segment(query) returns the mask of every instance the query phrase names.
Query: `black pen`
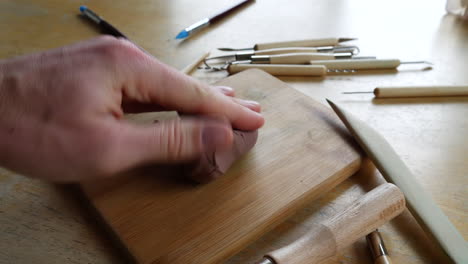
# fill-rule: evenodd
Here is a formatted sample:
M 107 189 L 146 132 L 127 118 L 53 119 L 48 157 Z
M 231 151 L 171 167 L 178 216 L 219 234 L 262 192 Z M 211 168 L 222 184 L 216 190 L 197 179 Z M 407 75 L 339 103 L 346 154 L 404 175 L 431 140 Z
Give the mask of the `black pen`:
M 117 29 L 95 13 L 89 9 L 85 6 L 80 6 L 80 12 L 85 16 L 95 23 L 100 26 L 103 31 L 108 34 L 117 37 L 122 37 L 128 39 L 124 34 Z

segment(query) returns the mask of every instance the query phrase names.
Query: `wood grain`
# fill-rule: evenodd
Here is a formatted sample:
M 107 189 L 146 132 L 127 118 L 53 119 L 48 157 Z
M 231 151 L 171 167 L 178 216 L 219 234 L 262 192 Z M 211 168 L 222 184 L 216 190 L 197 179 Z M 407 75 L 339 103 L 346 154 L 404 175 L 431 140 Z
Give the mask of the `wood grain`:
M 281 222 L 312 199 L 332 188 L 357 171 L 360 165 L 360 156 L 353 147 L 349 136 L 329 109 L 297 92 L 272 76 L 258 70 L 251 70 L 224 80 L 220 84 L 234 87 L 239 97 L 260 101 L 267 124 L 260 130 L 257 145 L 222 178 L 212 183 L 204 185 L 188 184 L 177 180 L 176 171 L 170 169 L 159 173 L 149 170 L 104 183 L 89 182 L 82 185 L 84 192 L 139 263 L 218 263 L 237 252 L 255 239 Z
M 401 213 L 405 208 L 405 199 L 402 192 L 395 185 L 387 183 L 379 186 L 349 205 L 347 209 L 338 213 L 321 224 L 317 224 L 314 228 L 305 231 L 303 236 L 292 243 L 282 248 L 274 250 L 266 255 L 269 258 L 274 260 L 276 264 L 289 264 L 320 263 L 329 258 L 334 256 L 339 251 L 349 246 L 356 241 L 392 219 Z

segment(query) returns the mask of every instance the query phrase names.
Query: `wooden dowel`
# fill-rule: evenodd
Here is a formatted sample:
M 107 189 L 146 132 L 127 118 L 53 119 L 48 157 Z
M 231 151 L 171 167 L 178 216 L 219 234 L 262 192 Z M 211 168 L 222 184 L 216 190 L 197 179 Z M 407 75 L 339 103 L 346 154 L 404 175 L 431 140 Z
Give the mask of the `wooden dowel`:
M 356 201 L 349 207 L 307 233 L 291 244 L 282 248 L 272 251 L 266 255 L 266 259 L 271 259 L 276 264 L 290 264 L 317 263 L 335 255 L 340 250 L 350 245 L 358 239 L 363 237 L 388 221 L 400 214 L 405 209 L 405 200 L 403 195 L 399 189 L 393 184 L 387 183 L 377 187 Z
M 318 53 L 286 53 L 288 54 L 284 54 L 270 55 L 270 63 L 273 64 L 308 64 L 312 60 L 334 60 L 335 58 L 336 57 L 332 54 Z
M 410 97 L 423 97 L 458 96 L 468 96 L 468 86 L 410 86 L 406 87 L 400 86 L 402 87 L 378 87 L 374 89 L 374 94 L 376 98 L 387 98 Z
M 211 53 L 207 52 L 203 54 L 193 62 L 185 67 L 180 71 L 188 75 L 190 75 L 190 74 L 204 59 L 209 56 L 209 54 Z
M 277 65 L 257 64 L 233 64 L 228 67 L 228 73 L 232 74 L 240 72 L 244 70 L 255 68 L 260 69 L 273 75 L 284 76 L 324 76 L 327 70 L 325 66 L 317 65 L 283 65 L 275 64 Z
M 286 47 L 309 47 L 330 46 L 334 46 L 338 44 L 340 39 L 336 38 L 324 38 L 322 39 L 314 39 L 304 40 L 290 41 L 280 42 L 264 43 L 256 44 L 254 47 L 255 50 L 260 50 L 277 48 Z
M 328 60 L 311 60 L 310 63 L 312 65 L 323 65 L 330 69 L 343 70 L 347 69 L 348 70 L 354 70 L 377 69 L 394 69 L 400 65 L 400 60 L 396 59 L 341 59 L 339 60 L 330 61 Z

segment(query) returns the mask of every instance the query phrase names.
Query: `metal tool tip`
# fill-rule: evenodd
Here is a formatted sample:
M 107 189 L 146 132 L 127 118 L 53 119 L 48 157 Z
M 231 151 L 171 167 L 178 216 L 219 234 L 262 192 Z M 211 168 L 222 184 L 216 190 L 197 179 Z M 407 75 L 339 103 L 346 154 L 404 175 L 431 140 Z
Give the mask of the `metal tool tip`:
M 82 5 L 82 6 L 79 7 L 80 12 L 83 12 L 88 9 L 87 6 Z
M 340 42 L 345 42 L 350 41 L 357 40 L 357 38 L 340 38 L 339 37 L 338 42 L 342 43 Z
M 235 51 L 235 49 L 231 48 L 218 48 L 218 50 L 223 51 Z
M 342 94 L 366 94 L 373 93 L 375 92 L 369 91 L 356 91 L 354 92 L 342 92 Z
M 176 37 L 176 39 L 184 39 L 188 37 L 189 35 L 189 34 L 185 29 L 181 31 Z
M 275 262 L 270 259 L 271 258 L 265 257 L 263 259 L 255 263 L 256 264 L 275 264 Z

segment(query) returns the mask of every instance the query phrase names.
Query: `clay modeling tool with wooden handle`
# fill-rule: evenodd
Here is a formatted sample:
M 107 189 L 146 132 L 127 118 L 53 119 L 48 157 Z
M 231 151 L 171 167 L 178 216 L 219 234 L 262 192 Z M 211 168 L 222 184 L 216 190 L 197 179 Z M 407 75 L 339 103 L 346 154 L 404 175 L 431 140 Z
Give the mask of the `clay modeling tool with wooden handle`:
M 330 53 L 304 52 L 302 53 L 287 53 L 267 55 L 268 54 L 260 55 L 252 55 L 248 54 L 234 55 L 230 55 L 211 57 L 204 60 L 207 65 L 208 61 L 215 60 L 226 59 L 226 62 L 243 61 L 249 61 L 254 64 L 309 64 L 310 60 L 325 60 L 344 59 L 353 58 L 353 53 L 336 53 L 338 54 Z
M 231 74 L 237 73 L 245 70 L 254 68 L 262 70 L 273 75 L 286 76 L 322 76 L 326 75 L 327 69 L 325 66 L 319 65 L 286 65 L 258 64 L 232 64 L 227 67 L 227 71 Z
M 275 49 L 265 50 L 266 52 L 259 51 L 245 52 L 241 52 L 234 54 L 218 56 L 206 58 L 205 62 L 216 60 L 221 60 L 225 62 L 244 61 L 250 61 L 253 63 L 266 63 L 279 64 L 283 63 L 290 64 L 309 64 L 310 60 L 323 60 L 344 59 L 353 58 L 353 56 L 357 54 L 353 50 L 349 50 L 349 52 L 331 53 L 325 53 L 314 51 L 307 51 L 307 48 L 300 48 L 296 49 Z M 375 58 L 375 57 L 354 57 L 355 58 Z
M 326 46 L 324 47 L 300 47 L 282 48 L 278 48 L 262 50 L 256 51 L 254 50 L 238 52 L 234 54 L 223 55 L 214 57 L 207 58 L 207 60 L 219 59 L 223 59 L 227 61 L 237 61 L 250 60 L 252 56 L 259 55 L 274 55 L 281 54 L 304 53 L 324 53 L 339 54 L 344 53 L 353 55 L 357 55 L 359 52 L 359 48 L 356 46 Z
M 468 96 L 468 86 L 396 86 L 394 87 L 377 87 L 373 91 L 357 92 L 343 92 L 343 94 L 355 94 L 374 93 L 376 98 L 391 98 L 414 97 L 432 97 L 455 96 Z
M 330 69 L 341 70 L 361 70 L 384 69 L 394 69 L 403 64 L 427 64 L 432 65 L 432 63 L 425 61 L 411 61 L 403 62 L 398 59 L 375 59 L 347 60 L 336 60 L 332 61 L 328 60 L 311 60 L 310 63 L 312 65 L 323 65 Z
M 349 41 L 356 40 L 356 38 L 324 38 L 320 39 L 316 39 L 300 40 L 292 41 L 278 42 L 264 43 L 256 44 L 251 48 L 242 48 L 238 49 L 234 48 L 218 48 L 219 50 L 226 51 L 230 51 L 253 50 L 261 50 L 277 48 L 292 47 L 312 47 L 331 46 L 335 46 L 343 42 Z
M 392 264 L 392 262 L 389 256 L 382 238 L 379 231 L 375 229 L 375 231 L 366 236 L 366 239 L 374 261 L 374 264 Z
M 428 235 L 433 237 L 435 240 L 452 260 L 457 263 L 468 263 L 468 247 L 465 240 L 442 211 L 433 200 L 429 193 L 426 192 L 418 182 L 415 177 L 390 145 L 380 134 L 365 123 L 331 101 L 327 100 L 333 109 L 348 129 L 376 166 L 387 181 L 395 184 L 401 189 L 405 196 L 407 202 L 408 208 L 421 226 L 423 227 Z
M 282 248 L 273 251 L 265 255 L 264 259 L 257 264 L 292 264 L 317 263 L 335 255 L 339 251 L 349 246 L 357 240 L 363 237 L 400 214 L 405 209 L 405 200 L 403 194 L 394 184 L 386 183 L 375 188 L 350 205 L 347 209 L 328 219 L 323 223 L 319 224 L 292 243 Z

